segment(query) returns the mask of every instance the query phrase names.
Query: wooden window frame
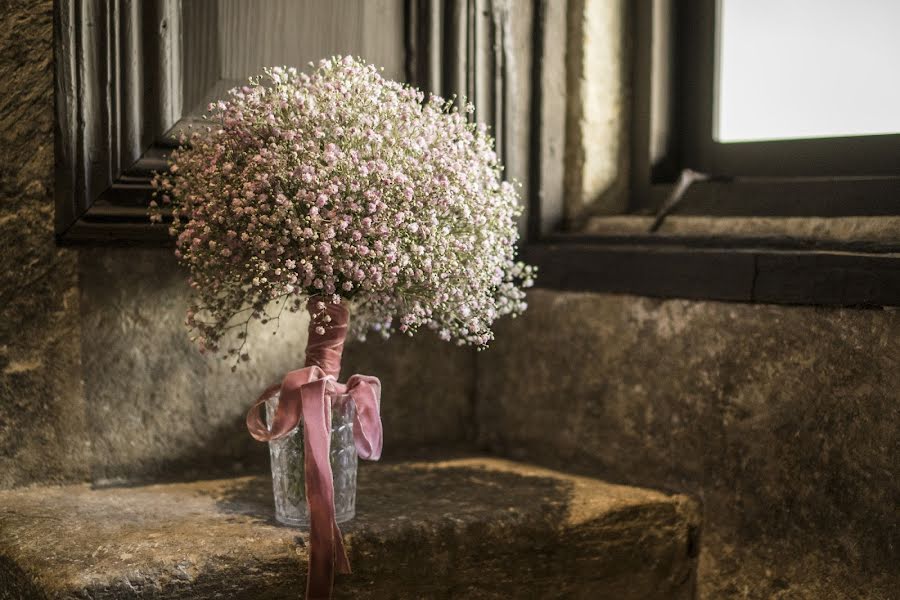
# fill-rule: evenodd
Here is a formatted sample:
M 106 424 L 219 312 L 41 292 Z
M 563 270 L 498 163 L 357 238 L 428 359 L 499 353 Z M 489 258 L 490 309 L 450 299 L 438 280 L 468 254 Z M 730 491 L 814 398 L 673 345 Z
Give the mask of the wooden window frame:
M 712 158 L 724 145 L 712 142 L 712 91 L 715 0 L 640 0 L 630 5 L 632 78 L 631 82 L 630 199 L 625 216 L 640 222 L 660 210 L 671 196 L 682 168 L 712 171 L 712 178 L 694 183 L 679 201 L 675 214 L 709 217 L 827 217 L 836 223 L 843 218 L 882 217 L 886 226 L 900 222 L 900 170 L 888 152 L 897 142 L 896 136 L 880 136 L 878 140 L 856 138 L 788 142 L 783 146 L 807 158 L 792 165 L 801 173 L 811 165 L 836 168 L 833 175 L 818 173 L 787 177 L 787 171 L 766 171 L 764 156 L 774 148 L 768 143 L 741 145 L 744 154 L 732 150 L 724 157 Z M 680 235 L 663 230 L 634 233 L 593 234 L 532 227 L 523 255 L 540 267 L 538 285 L 552 289 L 620 293 L 705 300 L 864 307 L 900 306 L 900 231 L 885 241 L 811 239 L 807 237 L 718 233 Z M 862 165 L 842 162 L 841 153 L 861 146 L 884 152 L 868 177 L 853 169 Z M 530 208 L 546 222 L 563 222 L 562 207 L 548 209 L 536 195 Z M 677 35 L 689 27 L 692 35 Z M 737 163 L 743 170 L 728 172 Z
M 869 178 L 900 178 L 900 134 L 831 137 L 726 143 L 717 142 L 713 137 L 716 87 L 717 26 L 721 0 L 690 0 L 670 5 L 669 15 L 660 15 L 656 18 L 669 17 L 668 27 L 673 28 L 675 62 L 680 86 L 677 92 L 683 100 L 679 115 L 684 124 L 683 162 L 697 170 L 733 176 L 756 177 L 815 177 L 864 179 Z M 845 208 L 835 207 L 842 214 L 853 214 L 854 208 L 852 201 Z
M 708 214 L 758 216 L 867 216 L 900 215 L 900 134 L 732 143 L 718 143 L 713 136 L 717 7 L 719 0 L 643 0 L 634 4 L 632 19 L 634 47 L 632 82 L 632 211 L 656 211 L 667 196 L 683 167 L 712 175 L 712 180 L 694 184 L 680 204 L 682 214 Z
M 152 173 L 167 170 L 169 153 L 178 145 L 177 139 L 190 125 L 205 124 L 200 118 L 190 115 L 183 103 L 196 101 L 182 87 L 183 74 L 195 91 L 209 93 L 227 83 L 216 74 L 195 72 L 182 61 L 205 45 L 214 59 L 217 45 L 194 34 L 201 23 L 196 4 L 186 10 L 181 0 L 54 0 L 55 134 L 55 231 L 57 242 L 64 245 L 85 244 L 163 245 L 172 243 L 166 227 L 151 225 L 146 211 L 152 195 Z
M 54 53 L 56 109 L 55 148 L 56 177 L 55 194 L 55 231 L 58 244 L 146 243 L 159 244 L 167 238 L 166 227 L 152 227 L 147 218 L 152 172 L 167 169 L 166 155 L 177 143 L 167 135 L 180 115 L 180 63 L 172 58 L 180 55 L 180 2 L 176 0 L 155 0 L 143 3 L 114 0 L 55 0 L 54 5 Z
M 806 238 L 713 234 L 676 235 L 664 228 L 658 232 L 589 234 L 564 231 L 563 130 L 567 3 L 563 0 L 531 0 L 520 4 L 502 0 L 407 0 L 407 72 L 411 83 L 446 96 L 457 92 L 474 99 L 479 119 L 488 121 L 498 141 L 498 152 L 510 171 L 524 182 L 523 257 L 540 268 L 538 285 L 547 288 L 731 301 L 863 306 L 900 306 L 900 235 L 887 241 L 824 242 Z M 178 40 L 178 0 L 156 0 L 148 5 L 108 0 L 55 0 L 56 133 L 56 232 L 61 244 L 171 244 L 164 227 L 149 226 L 146 216 L 151 171 L 166 168 L 165 158 L 173 142 L 162 136 L 180 112 L 174 87 L 180 65 L 169 59 Z M 670 82 L 678 80 L 678 64 L 672 60 L 690 49 L 676 52 L 672 24 L 674 0 L 640 0 L 627 4 L 632 30 L 631 199 L 625 217 L 640 219 L 656 210 L 671 192 L 685 153 L 691 141 L 676 134 L 689 129 Z M 693 185 L 677 210 L 679 215 L 862 216 L 899 216 L 896 177 L 882 175 L 872 178 L 744 178 L 701 182 Z M 712 0 L 681 0 L 678 5 L 700 10 Z M 152 32 L 138 48 L 131 37 L 140 27 Z

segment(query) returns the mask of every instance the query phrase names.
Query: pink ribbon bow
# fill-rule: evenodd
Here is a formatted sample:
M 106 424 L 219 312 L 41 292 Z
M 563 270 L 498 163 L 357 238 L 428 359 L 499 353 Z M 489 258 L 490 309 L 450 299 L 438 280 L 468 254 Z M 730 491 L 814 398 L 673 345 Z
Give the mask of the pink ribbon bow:
M 329 458 L 332 415 L 330 396 L 326 392 L 330 389 L 337 394 L 348 394 L 357 407 L 353 429 L 355 446 L 360 457 L 369 460 L 379 460 L 382 449 L 382 426 L 379 411 L 381 384 L 375 376 L 352 375 L 345 384 L 339 383 L 318 366 L 310 366 L 287 373 L 280 386 L 280 397 L 271 427 L 266 427 L 259 415 L 259 409 L 279 386 L 272 386 L 263 393 L 247 414 L 246 421 L 250 434 L 257 440 L 266 442 L 285 437 L 302 421 L 304 438 L 305 485 L 310 517 L 310 539 L 307 600 L 331 598 L 334 573 L 350 573 L 351 569 L 335 514 L 333 476 Z

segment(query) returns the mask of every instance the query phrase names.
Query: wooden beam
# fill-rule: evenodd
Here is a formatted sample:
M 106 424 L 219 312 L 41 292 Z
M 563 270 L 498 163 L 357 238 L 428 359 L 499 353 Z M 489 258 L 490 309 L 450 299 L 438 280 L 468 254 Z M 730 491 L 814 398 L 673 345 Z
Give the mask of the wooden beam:
M 785 250 L 754 248 L 728 248 L 622 244 L 541 243 L 526 245 L 522 250 L 523 260 L 538 267 L 537 286 L 544 288 L 573 291 L 623 293 L 656 297 L 790 304 L 845 306 L 900 306 L 900 253 L 880 254 L 856 252 Z

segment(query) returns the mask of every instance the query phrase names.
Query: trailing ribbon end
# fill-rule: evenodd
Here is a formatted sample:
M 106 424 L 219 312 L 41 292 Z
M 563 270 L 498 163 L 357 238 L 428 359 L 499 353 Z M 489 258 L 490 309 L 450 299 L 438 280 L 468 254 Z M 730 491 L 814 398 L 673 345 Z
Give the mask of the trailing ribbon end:
M 346 393 L 355 404 L 356 412 L 353 429 L 354 441 L 359 457 L 368 460 L 379 460 L 382 450 L 383 434 L 380 412 L 381 383 L 375 376 L 351 375 L 346 385 L 338 383 L 333 375 L 328 374 L 318 366 L 309 366 L 288 373 L 281 384 L 279 402 L 272 422 L 268 428 L 260 417 L 259 409 L 274 393 L 279 386 L 268 387 L 252 406 L 246 417 L 248 430 L 254 439 L 266 442 L 284 437 L 290 433 L 301 423 L 304 429 L 304 447 L 305 481 L 310 518 L 309 564 L 306 596 L 308 600 L 331 597 L 334 573 L 351 573 L 350 565 L 335 516 L 333 476 L 330 461 L 331 403 L 329 390 L 339 394 Z
M 280 385 L 268 387 L 252 406 L 246 417 L 247 428 L 254 439 L 265 442 L 286 437 L 302 422 L 304 437 L 304 466 L 306 492 L 310 520 L 309 565 L 306 596 L 308 600 L 331 598 L 334 573 L 350 573 L 351 569 L 335 514 L 333 475 L 330 462 L 331 418 L 332 412 L 330 391 L 335 394 L 348 394 L 356 409 L 353 427 L 354 443 L 360 458 L 377 461 L 381 456 L 383 437 L 380 409 L 381 383 L 375 376 L 352 375 L 345 384 L 338 383 L 341 357 L 350 315 L 343 304 L 335 304 L 322 298 L 311 297 L 306 305 L 311 318 L 304 368 L 287 373 Z M 272 422 L 267 427 L 260 417 L 259 409 L 280 387 L 280 397 Z

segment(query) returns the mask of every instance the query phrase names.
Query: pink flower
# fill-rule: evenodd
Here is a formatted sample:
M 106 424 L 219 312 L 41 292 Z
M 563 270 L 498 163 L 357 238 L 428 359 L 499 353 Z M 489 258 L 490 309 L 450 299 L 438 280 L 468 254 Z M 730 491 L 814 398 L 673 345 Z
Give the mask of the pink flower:
M 424 326 L 444 339 L 481 346 L 491 340 L 490 324 L 500 316 L 521 313 L 526 307 L 523 289 L 534 282 L 534 270 L 514 260 L 519 205 L 516 188 L 505 181 L 487 130 L 472 124 L 452 104 L 383 78 L 377 69 L 349 57 L 323 61 L 311 75 L 275 67 L 212 107 L 212 118 L 221 128 L 195 131 L 172 155 L 172 169 L 154 178 L 155 199 L 149 208 L 154 221 L 162 220 L 163 205 L 175 218 L 169 229 L 176 240 L 176 258 L 190 271 L 193 315 L 187 324 L 205 349 L 217 352 L 229 322 L 246 307 L 281 306 L 300 310 L 306 297 L 325 293 L 334 302 L 352 298 L 357 311 L 351 324 L 361 333 L 369 326 L 386 336 L 397 331 L 412 333 Z M 251 318 L 265 318 L 265 309 L 254 309 Z

